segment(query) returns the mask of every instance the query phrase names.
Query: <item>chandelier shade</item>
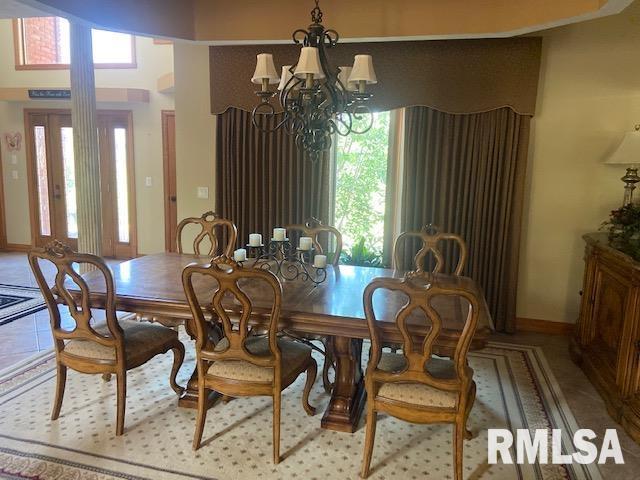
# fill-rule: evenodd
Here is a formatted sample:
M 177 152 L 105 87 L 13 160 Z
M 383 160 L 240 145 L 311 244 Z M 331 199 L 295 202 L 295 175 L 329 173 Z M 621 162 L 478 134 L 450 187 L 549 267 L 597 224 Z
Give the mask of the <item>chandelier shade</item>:
M 314 47 L 302 47 L 300 55 L 295 71 L 295 75 L 303 78 L 308 74 L 312 74 L 314 79 L 319 79 L 326 78 L 320 64 L 318 48 Z
M 287 85 L 293 75 L 291 71 L 292 65 L 287 65 L 282 67 L 282 70 L 280 82 L 277 88 L 279 92 L 280 91 L 283 90 Z
M 256 67 L 251 81 L 257 84 L 261 84 L 266 80 L 268 84 L 273 84 L 278 83 L 280 79 L 277 74 L 274 63 L 272 54 L 262 53 L 257 55 Z
M 365 55 L 359 54 L 355 56 L 354 63 L 349 78 L 349 82 L 355 82 L 364 81 L 368 84 L 377 84 L 377 78 L 373 66 L 372 55 Z
M 352 70 L 352 66 L 344 66 L 340 67 L 339 66 L 340 72 L 338 75 L 339 84 L 340 88 L 344 88 L 348 91 L 352 92 L 357 90 L 357 84 L 353 82 L 349 81 L 349 78 Z

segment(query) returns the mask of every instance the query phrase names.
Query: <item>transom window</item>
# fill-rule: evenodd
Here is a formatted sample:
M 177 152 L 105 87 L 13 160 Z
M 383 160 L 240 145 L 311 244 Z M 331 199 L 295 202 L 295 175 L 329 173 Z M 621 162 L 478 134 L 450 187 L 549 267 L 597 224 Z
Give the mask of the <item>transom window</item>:
M 58 17 L 32 17 L 14 20 L 16 51 L 16 69 L 59 69 L 68 68 L 70 61 L 70 28 L 68 20 Z M 136 68 L 134 36 L 123 33 L 92 29 L 93 49 L 93 60 L 97 68 Z

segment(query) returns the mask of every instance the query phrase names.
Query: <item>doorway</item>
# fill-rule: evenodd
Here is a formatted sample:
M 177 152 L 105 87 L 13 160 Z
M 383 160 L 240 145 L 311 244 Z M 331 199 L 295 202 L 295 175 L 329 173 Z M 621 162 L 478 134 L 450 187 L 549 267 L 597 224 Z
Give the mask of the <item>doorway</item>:
M 177 248 L 176 232 L 177 228 L 177 200 L 176 177 L 176 157 L 175 134 L 175 111 L 162 111 L 163 163 L 164 161 L 164 201 L 165 223 L 165 250 L 168 252 L 175 252 Z
M 54 238 L 62 241 L 73 248 L 77 248 L 78 232 L 73 137 L 70 112 L 66 110 L 25 110 L 25 114 L 32 237 L 35 246 L 43 246 Z M 135 195 L 132 144 L 132 120 L 130 111 L 99 111 L 97 116 L 100 163 L 103 240 L 103 255 L 109 257 L 130 258 L 137 255 L 135 211 Z

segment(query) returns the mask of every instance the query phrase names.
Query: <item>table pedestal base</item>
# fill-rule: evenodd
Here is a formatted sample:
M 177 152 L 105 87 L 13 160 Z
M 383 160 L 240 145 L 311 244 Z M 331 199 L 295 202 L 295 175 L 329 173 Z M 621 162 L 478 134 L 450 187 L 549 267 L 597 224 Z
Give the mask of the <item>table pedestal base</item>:
M 321 421 L 322 428 L 338 431 L 352 433 L 357 430 L 359 421 L 366 399 L 361 362 L 362 340 L 343 337 L 333 337 L 329 343 L 329 348 L 333 348 L 336 369 L 334 385 L 330 401 Z
M 198 405 L 198 383 L 197 376 L 198 378 L 197 368 L 195 368 L 184 392 L 178 401 L 178 406 L 184 408 L 197 409 Z M 210 391 L 207 400 L 207 409 L 211 408 L 221 396 L 218 392 Z

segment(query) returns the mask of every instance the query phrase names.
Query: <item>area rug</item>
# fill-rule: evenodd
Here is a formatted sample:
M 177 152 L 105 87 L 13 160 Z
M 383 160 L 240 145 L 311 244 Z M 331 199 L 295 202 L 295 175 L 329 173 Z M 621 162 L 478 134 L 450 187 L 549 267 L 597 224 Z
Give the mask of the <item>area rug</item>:
M 320 429 L 320 413 L 313 417 L 306 416 L 301 405 L 303 376 L 284 392 L 281 431 L 283 460 L 278 466 L 272 463 L 271 432 L 272 406 L 270 398 L 241 398 L 215 405 L 208 413 L 202 448 L 196 452 L 190 449 L 195 422 L 195 411 L 177 407 L 177 400 L 168 384 L 171 354 L 159 357 L 129 374 L 125 436 L 115 437 L 115 382 L 105 382 L 98 376 L 70 373 L 60 419 L 52 422 L 49 418 L 55 383 L 54 354 L 49 354 L 0 374 L 0 477 L 43 480 L 164 479 L 358 479 L 364 439 L 364 425 L 353 435 Z M 566 436 L 565 453 L 573 452 L 569 439 L 578 428 L 540 348 L 492 342 L 487 348 L 470 356 L 478 388 L 476 402 L 470 416 L 470 427 L 476 435 L 464 445 L 465 479 L 601 479 L 597 466 L 583 465 L 488 465 L 487 460 L 487 428 L 561 428 Z M 381 415 L 378 425 L 372 464 L 372 479 L 452 479 L 451 427 L 447 425 L 414 425 Z M 318 378 L 311 395 L 311 401 L 322 413 L 329 400 Z M 193 343 L 183 336 L 187 349 L 187 359 L 178 377 L 184 385 L 193 367 Z
M 46 307 L 45 302 L 38 288 L 0 284 L 0 325 L 8 323 L 43 309 Z

